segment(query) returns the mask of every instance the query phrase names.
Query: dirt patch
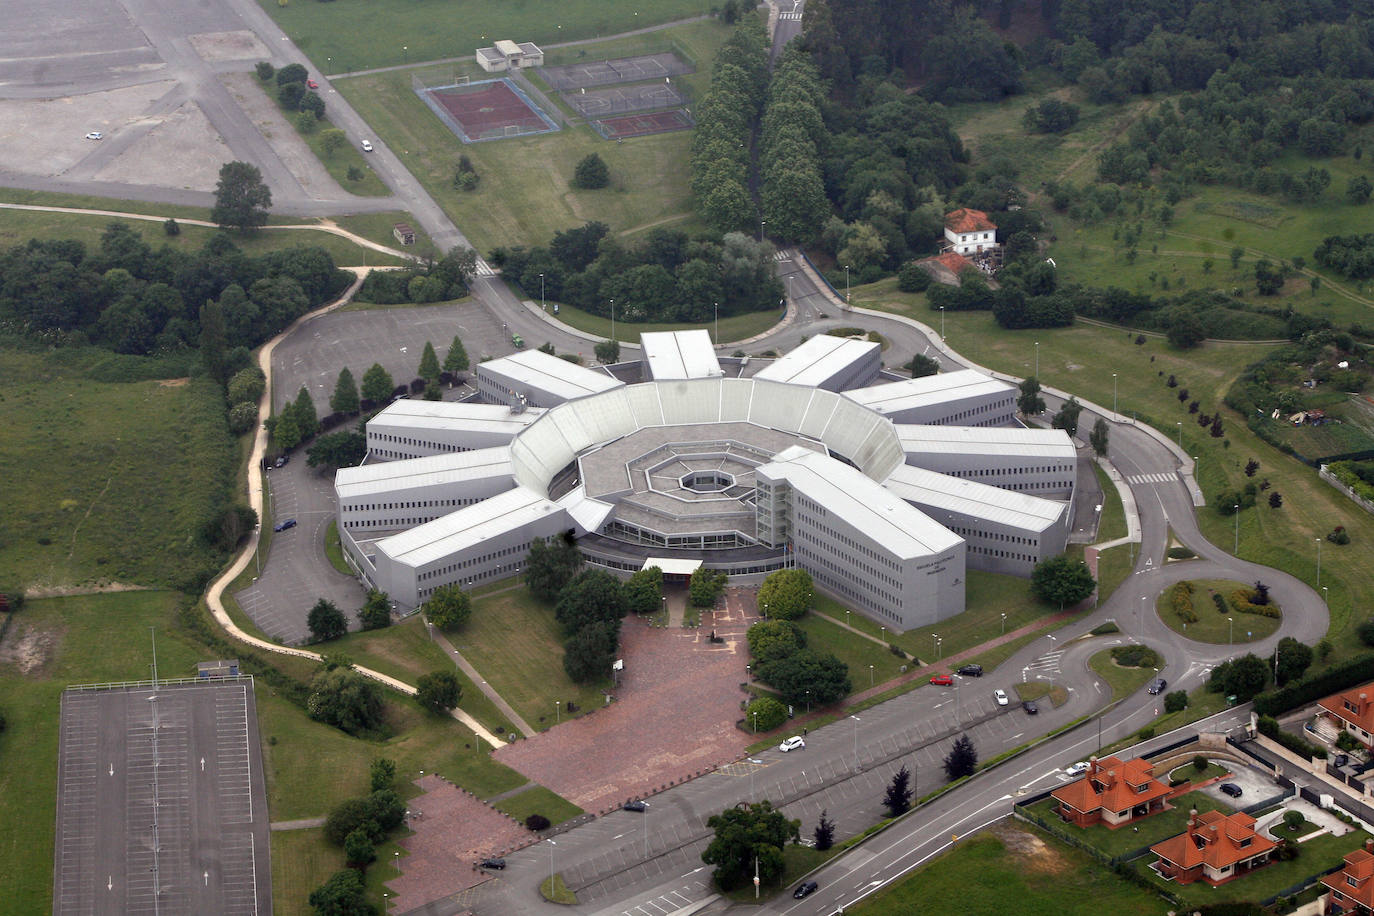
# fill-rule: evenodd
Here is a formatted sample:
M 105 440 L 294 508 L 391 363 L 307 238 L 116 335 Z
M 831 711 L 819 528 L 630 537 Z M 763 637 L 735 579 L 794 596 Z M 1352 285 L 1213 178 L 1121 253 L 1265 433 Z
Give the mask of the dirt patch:
M 25 589 L 25 595 L 27 599 L 36 599 L 58 597 L 67 597 L 76 595 L 110 593 L 143 590 L 148 590 L 148 586 L 112 582 L 93 585 L 70 585 L 30 586 Z
M 53 657 L 61 640 L 62 632 L 39 628 L 21 622 L 14 625 L 10 634 L 0 645 L 0 666 L 13 666 L 21 676 L 39 675 Z
M 159 386 L 164 387 L 183 387 L 189 385 L 189 378 L 180 378 L 176 379 L 169 379 L 159 380 Z
M 1004 845 L 1023 868 L 1043 874 L 1058 875 L 1070 872 L 1070 865 L 1052 848 L 1036 835 L 1016 828 L 1004 823 L 994 827 L 991 831 Z
M 152 108 L 145 113 L 129 119 L 127 130 L 138 133 L 133 142 L 114 160 L 100 167 L 93 175 L 99 180 L 207 191 L 215 189 L 220 166 L 235 157 L 196 102 L 187 100 L 168 112 Z
M 139 120 L 152 105 L 177 85 L 171 81 L 154 81 L 128 87 L 64 98 L 0 100 L 0 168 L 28 175 L 52 176 L 64 173 L 114 140 L 118 131 Z M 84 140 L 87 131 L 105 131 L 105 141 Z M 155 173 L 161 165 L 155 159 L 145 164 L 145 172 Z
M 268 60 L 271 56 L 268 50 L 253 32 L 247 30 L 197 34 L 189 37 L 189 41 L 200 57 L 207 62 L 242 60 Z

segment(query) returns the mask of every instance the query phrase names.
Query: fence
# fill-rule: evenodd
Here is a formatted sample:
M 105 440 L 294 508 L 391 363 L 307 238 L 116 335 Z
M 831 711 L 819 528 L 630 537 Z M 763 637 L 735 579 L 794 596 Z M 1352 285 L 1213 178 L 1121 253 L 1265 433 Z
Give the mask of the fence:
M 1367 512 L 1374 514 L 1374 503 L 1358 495 L 1349 487 L 1340 481 L 1330 472 L 1327 463 L 1320 465 L 1319 476 L 1330 485 L 1337 489 Z
M 154 680 L 143 680 L 97 683 L 69 685 L 66 689 L 77 691 L 90 691 L 152 688 L 189 685 L 193 684 L 202 685 L 209 683 L 221 683 L 237 681 L 245 681 L 251 683 L 254 679 L 249 675 L 182 678 L 161 678 Z

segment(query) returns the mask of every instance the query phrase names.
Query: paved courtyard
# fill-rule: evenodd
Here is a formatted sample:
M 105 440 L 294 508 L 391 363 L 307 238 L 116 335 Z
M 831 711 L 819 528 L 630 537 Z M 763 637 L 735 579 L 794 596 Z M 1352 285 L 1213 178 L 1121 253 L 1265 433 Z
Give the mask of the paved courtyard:
M 596 814 L 739 758 L 750 741 L 748 735 L 736 728 L 748 654 L 744 634 L 756 618 L 752 590 L 730 590 L 723 611 L 703 613 L 699 629 L 653 628 L 629 618 L 622 633 L 622 653 L 626 667 L 611 706 L 496 751 L 495 758 L 586 810 Z M 713 629 L 725 642 L 713 644 L 708 640 Z

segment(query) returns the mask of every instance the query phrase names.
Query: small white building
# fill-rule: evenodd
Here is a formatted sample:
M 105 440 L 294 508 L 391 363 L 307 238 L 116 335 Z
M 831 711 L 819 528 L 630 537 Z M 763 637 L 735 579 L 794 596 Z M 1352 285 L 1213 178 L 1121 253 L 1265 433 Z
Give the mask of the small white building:
M 514 438 L 542 415 L 543 410 L 533 409 L 518 412 L 503 404 L 483 404 L 403 399 L 394 402 L 367 422 L 366 431 L 369 461 L 392 461 L 509 445 Z
M 515 407 L 524 404 L 532 407 L 551 408 L 570 400 L 623 387 L 625 383 L 603 371 L 586 368 L 539 350 L 529 350 L 478 364 L 476 372 L 476 386 L 484 401 Z
M 423 524 L 511 489 L 514 482 L 509 446 L 501 446 L 398 461 L 384 462 L 337 470 L 334 484 L 340 525 L 351 531 L 379 531 L 403 529 Z
M 898 424 L 960 425 L 982 427 L 1010 426 L 1015 423 L 1017 387 L 974 370 L 959 370 L 842 392 L 844 396 Z
M 487 72 L 500 72 L 542 66 L 544 62 L 544 52 L 536 45 L 530 42 L 517 43 L 509 40 L 498 40 L 493 47 L 480 48 L 475 51 L 475 61 Z
M 655 381 L 720 377 L 724 374 L 717 357 L 708 331 L 704 329 L 667 332 L 648 332 L 641 334 L 643 376 L 646 381 Z
M 968 208 L 962 208 L 946 214 L 944 231 L 946 243 L 945 248 L 961 255 L 967 255 L 988 252 L 999 247 L 996 238 L 997 227 L 988 218 L 985 212 Z
M 755 374 L 754 378 L 839 392 L 871 381 L 881 369 L 881 347 L 877 342 L 825 335 L 813 336 L 782 357 Z

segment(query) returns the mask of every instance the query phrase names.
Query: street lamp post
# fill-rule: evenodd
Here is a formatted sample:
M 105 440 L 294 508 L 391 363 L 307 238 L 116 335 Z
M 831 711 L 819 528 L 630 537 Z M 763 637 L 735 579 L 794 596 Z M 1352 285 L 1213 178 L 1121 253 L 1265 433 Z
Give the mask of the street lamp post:
M 1035 349 L 1035 377 L 1038 381 L 1039 371 L 1038 341 L 1035 341 L 1034 345 Z
M 1233 510 L 1235 517 L 1235 529 L 1233 555 L 1238 556 L 1239 520 L 1239 512 L 1240 506 L 1237 504 L 1233 506 Z
M 1001 612 L 1001 634 L 1005 636 L 1005 624 L 1007 616 L 1005 612 Z
M 550 892 L 552 894 L 555 874 L 554 867 L 554 851 L 557 844 L 551 837 L 548 841 L 549 845 L 550 859 Z
M 757 732 L 757 711 L 752 713 L 753 725 L 753 732 L 756 736 Z
M 611 340 L 615 340 L 615 319 L 614 298 L 610 298 L 611 312 Z
M 869 664 L 870 672 L 870 686 L 873 686 L 874 682 L 874 664 Z
M 938 645 L 941 638 L 936 634 L 932 633 L 932 650 L 938 653 L 939 649 Z
M 847 304 L 851 301 L 850 298 L 850 265 L 845 265 L 844 267 L 846 279 L 846 293 L 845 300 Z
M 714 328 L 715 327 L 714 341 L 715 345 L 719 345 L 718 311 L 718 303 L 713 301 Z
M 759 241 L 762 242 L 764 237 L 764 228 L 766 224 L 766 220 L 760 218 L 760 228 Z
M 807 714 L 809 715 L 810 710 L 809 689 L 805 690 L 806 700 Z
M 1233 618 L 1228 615 L 1228 645 L 1233 644 Z
M 1316 538 L 1317 552 L 1317 563 L 1316 586 L 1321 589 L 1321 552 L 1322 538 Z
M 560 699 L 555 701 L 556 709 L 556 724 L 561 724 L 561 703 Z
M 854 753 L 855 769 L 858 770 L 859 762 L 857 740 L 857 727 L 860 720 L 855 714 L 850 716 L 854 723 L 853 733 L 854 743 Z
M 1328 587 L 1324 586 L 1322 587 L 1323 595 L 1324 605 L 1329 611 L 1329 594 Z
M 945 340 L 945 307 L 941 306 L 939 310 L 941 319 L 941 330 L 940 335 L 942 342 Z
M 1176 425 L 1178 429 L 1178 438 L 1177 443 L 1180 450 L 1181 450 L 1181 432 L 1182 426 L 1181 421 L 1176 421 Z
M 539 274 L 541 281 L 541 309 L 546 312 L 547 310 L 545 287 L 545 275 L 541 273 Z
M 1118 414 L 1118 399 L 1117 397 L 1118 385 L 1117 381 L 1118 377 L 1117 373 L 1112 373 L 1113 383 L 1113 413 Z

